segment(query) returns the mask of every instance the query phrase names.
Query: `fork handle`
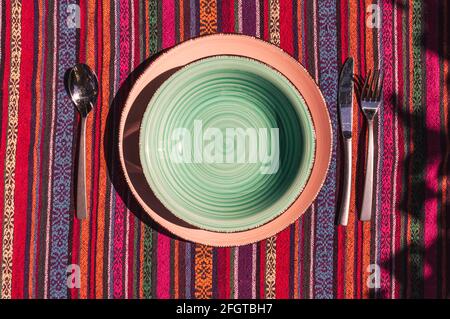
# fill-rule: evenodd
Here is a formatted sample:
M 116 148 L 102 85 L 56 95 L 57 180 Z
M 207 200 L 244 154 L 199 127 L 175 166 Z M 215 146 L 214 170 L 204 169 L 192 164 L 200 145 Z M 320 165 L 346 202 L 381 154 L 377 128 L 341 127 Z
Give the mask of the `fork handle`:
M 361 221 L 368 221 L 371 219 L 372 207 L 373 186 L 374 154 L 374 141 L 373 124 L 373 120 L 368 120 L 368 145 L 366 165 L 366 171 L 364 187 L 362 208 L 360 218 Z
M 348 221 L 349 210 L 351 189 L 351 179 L 352 163 L 351 159 L 352 153 L 352 138 L 344 138 L 344 146 L 345 160 L 344 169 L 342 198 L 341 202 L 339 218 L 339 224 L 345 226 L 347 225 Z

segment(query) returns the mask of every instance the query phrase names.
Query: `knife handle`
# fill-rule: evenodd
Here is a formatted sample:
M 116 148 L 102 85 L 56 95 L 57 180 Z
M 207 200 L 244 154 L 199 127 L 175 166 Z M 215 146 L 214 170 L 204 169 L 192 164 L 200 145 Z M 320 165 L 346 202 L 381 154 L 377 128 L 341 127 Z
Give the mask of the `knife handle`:
M 347 225 L 348 221 L 349 210 L 351 189 L 351 181 L 352 163 L 351 159 L 352 153 L 352 138 L 344 138 L 344 146 L 345 160 L 344 169 L 342 197 L 341 202 L 339 218 L 339 224 L 345 226 Z

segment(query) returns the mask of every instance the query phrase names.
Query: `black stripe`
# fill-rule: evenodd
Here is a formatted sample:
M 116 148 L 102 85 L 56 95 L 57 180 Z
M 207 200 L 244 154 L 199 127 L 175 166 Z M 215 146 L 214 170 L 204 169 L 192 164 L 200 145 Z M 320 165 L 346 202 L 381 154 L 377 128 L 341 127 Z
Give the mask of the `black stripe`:
M 32 209 L 33 203 L 32 199 L 33 189 L 33 185 L 32 181 L 35 174 L 33 157 L 34 159 L 34 152 L 36 148 L 35 133 L 36 127 L 36 123 L 35 119 L 37 118 L 36 109 L 36 90 L 40 88 L 35 87 L 32 95 L 30 108 L 31 110 L 30 137 L 30 141 L 28 155 L 28 192 L 26 218 L 26 229 L 31 230 L 32 219 Z M 26 232 L 24 262 L 24 285 L 23 289 L 24 298 L 29 298 L 28 290 L 29 284 L 29 270 L 31 238 L 31 231 Z M 34 15 L 38 15 L 33 18 L 34 26 L 33 48 L 36 48 L 38 44 L 39 28 L 39 16 L 40 12 L 37 0 L 34 3 Z M 33 58 L 32 85 L 36 83 L 37 71 L 37 67 L 36 69 L 38 55 L 34 53 Z
M 292 13 L 293 17 L 292 22 L 293 20 L 292 29 L 293 33 L 294 51 L 293 53 L 296 60 L 298 60 L 299 55 L 298 48 L 298 32 L 297 28 L 298 24 L 297 7 L 298 4 L 297 1 L 293 1 L 292 4 Z

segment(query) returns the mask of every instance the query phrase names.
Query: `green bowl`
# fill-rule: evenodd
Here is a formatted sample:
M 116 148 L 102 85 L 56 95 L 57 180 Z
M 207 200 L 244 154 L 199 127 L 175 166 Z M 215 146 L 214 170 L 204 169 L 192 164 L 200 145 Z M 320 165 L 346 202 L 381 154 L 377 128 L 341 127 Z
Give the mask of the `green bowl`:
M 310 175 L 315 153 L 315 136 L 312 120 L 307 107 L 299 92 L 281 73 L 259 61 L 237 56 L 214 56 L 194 62 L 179 70 L 161 85 L 150 101 L 144 115 L 140 131 L 140 158 L 145 177 L 156 196 L 167 209 L 186 222 L 203 229 L 220 232 L 237 232 L 257 227 L 275 218 L 287 209 L 300 194 Z

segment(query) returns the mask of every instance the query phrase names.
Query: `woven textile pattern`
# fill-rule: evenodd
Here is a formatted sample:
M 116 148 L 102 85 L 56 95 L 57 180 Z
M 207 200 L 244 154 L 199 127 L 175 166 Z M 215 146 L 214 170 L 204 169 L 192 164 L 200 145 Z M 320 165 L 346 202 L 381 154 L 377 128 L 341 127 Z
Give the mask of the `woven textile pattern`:
M 392 0 L 177 0 L 37 1 L 0 1 L 0 175 L 0 298 L 394 298 L 450 298 L 449 131 L 449 33 L 450 5 L 448 1 Z M 327 102 L 333 129 L 333 152 L 328 175 L 316 200 L 299 220 L 272 238 L 242 247 L 214 248 L 178 240 L 155 225 L 139 207 L 126 186 L 118 163 L 117 138 L 118 123 L 126 94 L 140 70 L 162 50 L 194 37 L 218 32 L 246 34 L 263 39 L 281 48 L 303 64 L 318 84 Z M 339 195 L 343 159 L 336 104 L 339 69 L 349 55 L 355 58 L 355 74 L 365 76 L 370 69 L 381 68 L 384 74 L 383 104 L 375 124 L 376 168 L 373 219 L 368 224 L 358 221 L 362 197 L 367 127 L 363 116 L 354 102 L 353 175 L 349 223 L 347 228 L 335 227 L 334 221 Z M 65 90 L 64 77 L 67 69 L 78 62 L 88 63 L 95 71 L 101 84 L 97 103 L 87 122 L 87 185 L 89 218 L 81 222 L 74 217 L 75 170 L 79 121 L 78 115 Z M 66 279 L 80 273 L 80 287 Z M 372 275 L 379 273 L 379 285 Z

